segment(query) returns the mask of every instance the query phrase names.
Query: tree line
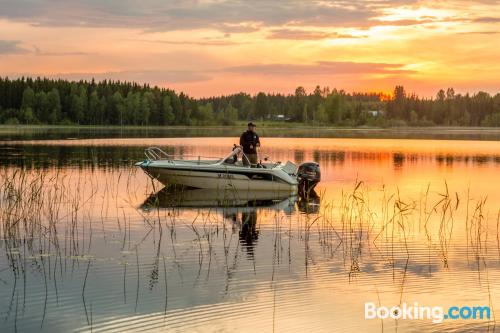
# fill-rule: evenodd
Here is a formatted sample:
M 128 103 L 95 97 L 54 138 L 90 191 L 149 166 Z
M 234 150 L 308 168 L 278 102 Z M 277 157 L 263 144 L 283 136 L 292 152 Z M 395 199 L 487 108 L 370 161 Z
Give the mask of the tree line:
M 261 92 L 253 96 L 244 93 L 196 99 L 169 89 L 118 81 L 72 81 L 41 78 L 24 78 L 12 79 L 0 77 L 0 124 L 65 124 L 98 125 L 231 125 L 240 120 L 269 120 L 299 122 L 314 125 L 353 126 L 430 126 L 434 125 L 457 126 L 500 126 L 500 92 L 493 96 L 485 92 L 471 94 L 458 94 L 451 88 L 441 90 L 432 98 L 423 98 L 406 92 L 403 86 L 396 86 L 392 95 L 380 93 L 348 93 L 342 90 L 317 87 L 309 93 L 302 87 L 298 87 L 293 94 L 271 94 Z

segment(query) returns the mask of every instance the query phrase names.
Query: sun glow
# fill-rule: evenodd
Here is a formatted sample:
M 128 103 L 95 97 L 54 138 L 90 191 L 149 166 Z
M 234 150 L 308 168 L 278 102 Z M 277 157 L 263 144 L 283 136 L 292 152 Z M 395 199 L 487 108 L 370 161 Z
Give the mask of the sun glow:
M 395 8 L 388 8 L 383 11 L 383 15 L 377 18 L 382 21 L 386 21 L 390 22 L 406 20 L 413 20 L 423 22 L 431 22 L 443 20 L 452 18 L 456 16 L 456 12 L 449 10 L 438 9 L 426 7 L 413 8 L 411 7 L 397 7 Z

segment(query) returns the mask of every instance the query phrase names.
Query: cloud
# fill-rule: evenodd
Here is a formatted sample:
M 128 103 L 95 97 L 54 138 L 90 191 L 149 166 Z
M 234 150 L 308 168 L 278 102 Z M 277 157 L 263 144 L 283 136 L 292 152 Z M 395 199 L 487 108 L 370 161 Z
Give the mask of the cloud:
M 467 32 L 462 32 L 456 34 L 463 35 L 489 35 L 500 34 L 500 31 L 471 31 Z
M 79 51 L 70 51 L 54 52 L 50 52 L 44 51 L 37 46 L 35 44 L 33 47 L 34 51 L 34 54 L 38 56 L 78 56 L 89 55 L 90 53 L 83 52 Z
M 388 20 L 383 17 L 379 17 L 370 21 L 372 26 L 403 26 L 401 27 L 410 26 L 427 25 L 439 23 L 447 23 L 452 22 L 465 23 L 469 21 L 462 17 L 456 17 L 448 16 L 444 17 L 428 16 L 421 16 L 417 18 L 419 19 L 414 18 L 404 19 L 398 19 L 394 20 L 392 19 Z
M 403 68 L 405 66 L 401 64 L 378 63 L 344 62 L 336 62 L 323 61 L 311 65 L 293 64 L 260 64 L 236 66 L 226 68 L 222 71 L 227 72 L 248 75 L 254 74 L 261 75 L 294 76 L 315 75 L 320 76 L 352 74 L 408 74 L 414 72 Z
M 198 40 L 192 40 L 194 41 L 186 40 L 146 40 L 142 39 L 137 41 L 148 43 L 153 43 L 173 45 L 186 45 L 209 46 L 229 46 L 233 45 L 250 44 L 246 43 L 237 42 L 229 40 L 218 39 Z
M 373 21 L 375 25 L 380 26 L 407 26 L 420 25 L 428 23 L 433 23 L 448 22 L 448 20 L 443 20 L 423 19 L 419 20 L 409 19 L 404 19 L 402 20 L 395 20 L 389 21 L 381 20 Z
M 299 0 L 257 0 L 253 1 L 243 0 L 120 0 L 0 0 L 0 17 L 8 20 L 27 22 L 35 26 L 66 26 L 127 28 L 138 29 L 148 32 L 205 29 L 212 29 L 227 33 L 249 33 L 268 28 L 279 30 L 271 33 L 270 39 L 283 39 L 285 31 L 279 31 L 280 27 L 348 27 L 365 28 L 378 25 L 416 25 L 430 23 L 443 22 L 439 17 L 423 16 L 420 20 L 408 19 L 389 21 L 380 21 L 381 14 L 401 6 L 408 8 L 417 7 L 423 2 L 416 0 L 360 0 L 356 1 L 336 0 L 307 1 Z M 284 37 L 284 39 L 323 39 L 320 32 L 302 34 L 295 32 L 295 38 Z M 478 17 L 474 21 L 480 23 L 500 23 L 500 17 Z M 440 4 L 442 8 L 452 7 L 453 2 Z M 487 0 L 475 2 L 488 4 Z
M 185 30 L 207 28 L 232 33 L 257 31 L 264 26 L 272 27 L 288 24 L 298 26 L 304 25 L 325 26 L 363 26 L 368 18 L 376 17 L 380 6 L 388 6 L 387 1 L 360 1 L 356 2 L 283 0 L 267 1 L 261 0 L 253 1 L 237 0 L 207 1 L 185 0 L 172 1 L 156 0 L 123 0 L 119 1 L 103 0 L 89 0 L 85 1 L 75 0 L 58 1 L 50 0 L 0 0 L 0 17 L 10 20 L 28 22 L 33 25 L 50 26 L 75 26 L 136 28 L 148 31 L 162 31 Z M 412 3 L 417 0 L 407 0 L 403 3 Z
M 28 50 L 18 44 L 22 43 L 20 41 L 12 40 L 0 40 L 0 55 L 13 54 L 20 54 L 29 52 Z
M 216 69 L 194 70 L 173 70 L 157 69 L 97 72 L 67 73 L 62 73 L 47 75 L 51 78 L 60 78 L 73 81 L 86 80 L 113 80 L 128 81 L 163 86 L 170 84 L 200 83 L 202 82 L 212 80 L 217 77 L 226 74 L 232 75 L 235 74 L 257 77 L 263 75 L 284 78 L 298 76 L 325 76 L 361 74 L 392 74 L 396 75 L 412 73 L 412 71 L 406 70 L 403 64 L 376 63 L 338 62 L 328 62 L 324 61 L 309 65 L 291 64 L 256 64 L 228 67 Z M 9 76 L 17 77 L 24 76 L 48 76 L 38 73 L 11 73 Z
M 261 23 L 257 22 L 243 22 L 241 23 L 213 23 L 210 27 L 214 28 L 221 31 L 221 32 L 228 33 L 247 33 L 259 31 L 261 27 Z
M 71 80 L 89 80 L 93 79 L 98 80 L 114 80 L 129 81 L 141 83 L 148 83 L 154 85 L 160 85 L 176 83 L 188 83 L 206 81 L 211 79 L 211 76 L 201 72 L 182 70 L 140 70 L 122 71 L 95 73 L 65 73 L 50 75 L 51 77 L 60 78 Z
M 424 16 L 419 20 L 407 19 L 388 21 L 380 21 L 381 14 L 400 6 L 408 8 L 419 5 L 419 0 L 360 0 L 356 1 L 334 0 L 309 1 L 297 0 L 276 0 L 272 1 L 262 0 L 219 0 L 215 1 L 199 0 L 72 0 L 0 0 L 0 17 L 8 20 L 27 22 L 34 26 L 67 26 L 129 28 L 150 32 L 208 29 L 218 30 L 224 33 L 249 33 L 258 31 L 264 28 L 278 29 L 271 33 L 270 39 L 302 39 L 306 40 L 323 39 L 320 32 L 309 32 L 301 36 L 299 32 L 295 32 L 295 38 L 283 37 L 285 31 L 278 31 L 280 27 L 344 27 L 365 28 L 378 25 L 395 25 L 400 26 L 442 22 L 438 17 Z M 475 22 L 490 23 L 499 22 L 500 18 L 494 17 L 478 17 Z M 446 3 L 440 6 L 446 8 Z
M 283 28 L 285 29 L 277 29 L 271 30 L 270 34 L 267 37 L 267 39 L 276 39 L 299 40 L 317 40 L 328 39 L 351 38 L 361 38 L 364 36 L 356 36 L 345 34 L 339 34 L 335 32 L 326 32 L 306 30 L 289 29 Z
M 476 18 L 472 21 L 479 23 L 500 23 L 500 17 L 479 17 L 477 18 Z

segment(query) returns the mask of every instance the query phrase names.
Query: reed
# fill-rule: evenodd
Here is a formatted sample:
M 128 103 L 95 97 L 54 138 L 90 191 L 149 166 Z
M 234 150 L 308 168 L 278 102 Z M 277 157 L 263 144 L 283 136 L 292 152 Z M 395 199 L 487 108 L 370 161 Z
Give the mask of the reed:
M 214 266 L 223 265 L 226 276 L 226 293 L 241 259 L 239 253 L 247 250 L 247 259 L 251 260 L 256 274 L 257 246 L 247 244 L 237 235 L 243 231 L 242 211 L 231 212 L 229 196 L 224 198 L 221 209 L 194 208 L 188 214 L 180 209 L 178 200 L 182 200 L 182 192 L 170 202 L 163 203 L 157 193 L 159 183 L 144 181 L 143 175 L 134 171 L 121 170 L 110 174 L 101 181 L 95 176 L 78 172 L 31 170 L 18 168 L 0 170 L 0 236 L 5 247 L 5 252 L 15 283 L 11 301 L 12 315 L 18 316 L 20 307 L 17 281 L 26 283 L 27 260 L 37 261 L 47 296 L 52 280 L 55 291 L 66 270 L 66 261 L 70 262 L 72 272 L 85 262 L 80 269 L 86 272 L 82 287 L 82 297 L 86 303 L 85 296 L 94 267 L 93 254 L 97 233 L 107 241 L 118 240 L 121 251 L 135 254 L 137 287 L 134 310 L 138 310 L 142 269 L 140 249 L 152 239 L 155 247 L 149 286 L 152 290 L 163 273 L 165 288 L 165 313 L 168 305 L 167 278 L 172 270 L 182 276 L 186 264 L 182 257 L 186 251 L 196 251 L 198 268 L 195 284 L 204 277 L 209 279 Z M 491 305 L 494 297 L 489 289 L 488 250 L 496 246 L 500 259 L 500 209 L 493 219 L 488 216 L 487 197 L 472 198 L 469 189 L 466 193 L 454 191 L 446 183 L 438 185 L 428 184 L 418 198 L 409 198 L 397 188 L 392 190 L 387 187 L 371 188 L 361 180 L 357 180 L 350 188 L 340 190 L 332 200 L 326 199 L 329 193 L 321 192 L 318 211 L 306 209 L 304 213 L 288 214 L 278 211 L 266 212 L 264 208 L 244 207 L 255 211 L 257 223 L 254 227 L 259 236 L 259 223 L 270 223 L 265 227 L 272 229 L 271 253 L 264 258 L 272 264 L 271 279 L 272 288 L 276 291 L 280 265 L 286 264 L 292 270 L 292 258 L 299 257 L 308 276 L 320 257 L 331 259 L 340 258 L 348 280 L 355 279 L 366 272 L 367 263 L 375 257 L 390 268 L 402 302 L 405 296 L 409 267 L 417 255 L 415 243 L 423 242 L 431 257 L 439 258 L 444 269 L 452 268 L 453 247 L 464 245 L 478 273 L 478 279 L 486 279 Z M 182 245 L 177 238 L 179 232 L 192 238 L 189 246 Z M 151 192 L 155 193 L 146 205 L 139 206 L 142 197 Z M 125 264 L 123 276 L 124 302 L 127 268 Z M 89 326 L 93 326 L 92 310 L 87 317 Z M 163 261 L 163 270 L 159 269 L 161 257 Z M 299 242 L 300 248 L 293 248 Z

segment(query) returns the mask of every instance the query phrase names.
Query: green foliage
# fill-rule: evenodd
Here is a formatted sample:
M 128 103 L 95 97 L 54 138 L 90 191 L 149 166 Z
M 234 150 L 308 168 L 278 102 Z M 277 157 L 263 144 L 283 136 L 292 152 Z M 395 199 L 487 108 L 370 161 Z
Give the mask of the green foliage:
M 44 114 L 42 114 L 41 119 L 45 119 L 48 123 L 53 124 L 57 123 L 60 118 L 61 114 L 61 104 L 59 92 L 57 89 L 53 88 L 47 95 L 47 109 L 46 109 Z
M 71 88 L 71 93 L 69 97 L 70 101 L 69 112 L 68 111 L 69 119 L 78 124 L 82 123 L 83 118 L 85 110 L 84 107 L 84 102 L 80 96 L 77 90 L 77 87 L 73 85 Z
M 225 108 L 224 113 L 224 118 L 223 123 L 226 125 L 234 125 L 238 119 L 238 110 L 234 107 L 233 107 L 231 103 Z
M 94 90 L 91 94 L 89 98 L 89 104 L 87 123 L 93 125 L 98 124 L 102 124 L 104 123 L 103 118 L 104 120 L 104 107 L 103 103 L 99 97 L 98 93 Z
M 35 100 L 35 94 L 34 90 L 29 87 L 24 90 L 22 100 L 21 109 L 25 109 L 29 108 L 33 109 L 34 108 Z
M 19 125 L 19 121 L 18 119 L 14 117 L 11 117 L 9 118 L 5 121 L 6 126 L 7 125 Z
M 495 127 L 500 127 L 500 113 L 494 113 L 496 114 L 491 114 L 486 116 L 484 120 L 483 120 L 481 124 L 482 126 Z
M 21 121 L 25 124 L 33 124 L 37 122 L 37 120 L 33 112 L 33 109 L 30 107 L 25 108 L 21 109 L 19 117 Z
M 253 111 L 255 118 L 262 120 L 265 116 L 269 114 L 269 103 L 268 98 L 266 94 L 262 92 L 259 92 L 256 97 L 254 113 Z
M 101 82 L 89 81 L 72 82 L 61 80 L 22 78 L 13 80 L 0 77 L 0 123 L 39 124 L 131 125 L 231 125 L 250 120 L 273 122 L 301 122 L 319 126 L 430 126 L 434 125 L 455 126 L 500 126 L 500 93 L 493 96 L 485 92 L 479 92 L 473 95 L 456 93 L 452 88 L 439 91 L 434 98 L 420 98 L 414 94 L 409 94 L 403 86 L 395 86 L 392 99 L 380 93 L 347 93 L 342 90 L 317 87 L 309 93 L 302 87 L 298 87 L 292 95 L 260 93 L 254 96 L 242 92 L 232 95 L 195 99 L 182 93 L 178 94 L 172 90 L 126 82 L 105 80 Z
M 325 106 L 324 104 L 320 104 L 318 107 L 318 110 L 316 114 L 316 122 L 320 124 L 327 124 L 329 121 L 328 114 L 326 113 Z
M 173 112 L 173 108 L 171 104 L 171 101 L 170 96 L 167 95 L 163 97 L 162 106 L 162 122 L 159 123 L 162 125 L 170 125 L 174 123 L 175 117 L 175 116 Z
M 214 117 L 212 105 L 211 103 L 208 103 L 204 105 L 200 105 L 198 108 L 198 117 L 197 124 L 200 125 L 207 125 L 211 123 Z

